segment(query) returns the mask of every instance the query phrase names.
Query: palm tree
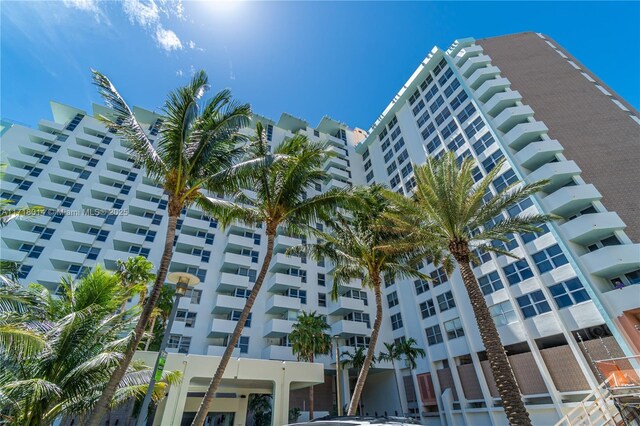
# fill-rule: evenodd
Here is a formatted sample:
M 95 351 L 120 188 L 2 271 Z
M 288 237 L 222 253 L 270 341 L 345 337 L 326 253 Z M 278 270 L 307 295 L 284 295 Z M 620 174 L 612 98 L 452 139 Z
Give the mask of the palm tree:
M 427 255 L 424 246 L 411 239 L 411 235 L 406 236 L 387 224 L 386 214 L 389 207 L 389 201 L 384 197 L 385 189 L 377 185 L 357 191 L 358 207 L 347 214 L 337 212 L 333 215 L 331 233 L 317 232 L 323 240 L 316 244 L 300 247 L 299 250 L 309 253 L 316 259 L 328 258 L 335 264 L 331 297 L 337 299 L 340 287 L 354 279 L 360 279 L 363 288 L 372 289 L 375 295 L 376 315 L 371 333 L 368 351 L 349 405 L 348 415 L 354 415 L 372 362 L 383 316 L 382 295 L 381 285 L 383 276 L 391 278 L 418 277 L 422 279 L 430 279 L 416 269 L 418 265 Z
M 452 152 L 437 160 L 430 158 L 426 164 L 415 167 L 416 193 L 410 198 L 389 194 L 390 199 L 398 205 L 398 212 L 394 216 L 395 225 L 407 234 L 420 235 L 432 247 L 434 263 L 443 265 L 449 274 L 454 270 L 454 261 L 459 266 L 466 290 L 470 300 L 479 330 L 504 408 L 510 424 L 522 426 L 531 424 L 505 351 L 483 295 L 469 263 L 476 260 L 472 250 L 489 251 L 513 257 L 511 253 L 492 245 L 493 240 L 508 242 L 510 234 L 540 232 L 538 225 L 554 218 L 547 215 L 530 215 L 505 218 L 501 215 L 506 209 L 541 190 L 549 182 L 545 181 L 524 185 L 518 182 L 504 189 L 496 195 L 492 195 L 489 186 L 501 170 L 502 161 L 476 184 L 473 179 L 474 159 L 466 158 L 459 164 Z
M 404 340 L 400 343 L 400 351 L 404 357 L 406 363 L 411 372 L 417 367 L 417 361 L 418 357 L 423 358 L 426 356 L 426 351 L 417 345 L 417 341 L 412 337 L 411 338 Z M 419 403 L 420 399 L 417 394 L 417 389 L 415 389 L 416 393 L 416 402 Z
M 245 184 L 251 191 L 244 190 L 237 193 L 233 202 L 209 198 L 207 208 L 218 212 L 222 223 L 226 225 L 236 219 L 253 226 L 264 225 L 267 241 L 267 249 L 261 268 L 212 380 L 192 424 L 202 426 L 233 350 L 237 344 L 249 314 L 266 276 L 273 254 L 275 236 L 280 231 L 293 235 L 299 235 L 341 205 L 347 205 L 350 199 L 348 190 L 332 189 L 321 194 L 307 197 L 307 192 L 330 177 L 321 167 L 333 154 L 324 142 L 312 142 L 301 134 L 285 140 L 270 153 L 263 126 L 258 122 L 255 135 L 248 148 L 250 158 L 264 158 Z
M 125 311 L 127 300 L 135 295 L 139 295 L 138 305 L 143 306 L 145 301 L 149 283 L 154 280 L 155 276 L 152 272 L 153 264 L 143 256 L 130 257 L 125 261 L 117 260 L 117 269 L 115 274 L 119 279 L 126 293 L 126 297 L 121 306 L 121 311 Z
M 161 289 L 160 295 L 154 309 L 149 327 L 149 336 L 145 344 L 145 351 L 148 351 L 151 344 L 156 345 L 159 349 L 160 341 L 166 328 L 167 322 L 171 312 L 174 303 L 175 287 L 165 284 Z M 158 324 L 156 323 L 159 317 L 162 321 Z
M 303 312 L 299 315 L 296 322 L 292 327 L 292 331 L 288 337 L 291 344 L 293 353 L 297 355 L 297 361 L 314 362 L 315 355 L 326 355 L 331 353 L 331 336 L 325 331 L 331 328 L 326 322 L 325 318 L 314 311 L 309 313 Z M 309 387 L 309 419 L 312 419 L 314 415 L 314 386 Z
M 397 372 L 395 368 L 395 361 L 398 361 L 402 359 L 402 345 L 394 342 L 390 343 L 385 342 L 384 345 L 386 349 L 386 352 L 380 352 L 378 356 L 378 361 L 382 361 L 391 362 L 394 372 L 394 378 L 396 383 L 396 387 L 402 410 L 403 413 L 407 411 L 402 405 L 402 399 L 400 389 L 398 383 Z
M 343 351 L 340 355 L 341 358 L 340 363 L 343 368 L 353 368 L 359 373 L 366 362 L 367 356 L 363 347 L 357 347 L 353 353 L 347 351 Z M 376 364 L 376 358 L 372 357 L 370 365 L 373 366 Z M 360 414 L 364 414 L 361 405 L 361 401 L 359 401 L 358 404 L 360 408 Z M 347 374 L 349 379 L 350 382 L 350 374 Z M 354 415 L 357 413 L 355 412 L 349 415 Z M 349 384 L 348 384 L 350 389 L 350 383 Z
M 139 309 L 120 312 L 119 307 L 124 293 L 117 277 L 98 268 L 76 283 L 66 279 L 61 282 L 62 294 L 56 297 L 42 286 L 33 284 L 29 288 L 0 286 L 0 318 L 18 318 L 14 324 L 26 332 L 35 334 L 44 341 L 30 351 L 16 352 L 7 347 L 4 340 L 0 340 L 0 402 L 4 414 L 12 424 L 29 425 L 46 425 L 61 417 L 82 417 L 90 412 L 98 399 L 102 388 L 111 375 L 131 338 L 128 334 L 137 320 Z M 130 365 L 111 402 L 110 407 L 118 406 L 131 398 L 144 396 L 151 374 L 151 368 L 137 361 Z M 153 389 L 156 400 L 163 398 L 168 385 L 177 383 L 181 376 L 179 372 L 167 372 L 159 385 Z
M 151 317 L 164 283 L 173 252 L 173 245 L 178 217 L 182 209 L 193 204 L 201 204 L 205 198 L 203 191 L 222 192 L 226 174 L 233 166 L 242 150 L 236 146 L 244 139 L 237 131 L 247 125 L 250 107 L 232 100 L 231 93 L 227 90 L 220 91 L 208 101 L 201 102 L 202 97 L 209 87 L 207 75 L 202 71 L 195 73 L 190 83 L 169 93 L 163 109 L 163 122 L 160 129 L 160 135 L 154 146 L 135 117 L 132 111 L 107 77 L 93 69 L 93 81 L 112 112 L 109 117 L 99 117 L 102 121 L 130 144 L 130 150 L 138 162 L 144 166 L 147 176 L 162 185 L 168 198 L 168 220 L 163 252 L 155 280 L 134 331 L 134 337 L 130 342 L 119 365 L 106 385 L 101 397 L 88 421 L 89 425 L 96 426 L 106 412 L 119 384 L 126 372 Z

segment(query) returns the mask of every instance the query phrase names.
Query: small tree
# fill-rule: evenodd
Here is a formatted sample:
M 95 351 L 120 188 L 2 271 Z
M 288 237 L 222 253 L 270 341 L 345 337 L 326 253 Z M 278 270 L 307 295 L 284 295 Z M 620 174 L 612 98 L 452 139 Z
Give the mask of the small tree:
M 386 352 L 383 351 L 379 353 L 378 358 L 379 363 L 382 361 L 391 362 L 394 371 L 394 379 L 396 383 L 396 387 L 401 406 L 403 412 L 406 412 L 405 407 L 402 407 L 402 398 L 400 390 L 398 383 L 397 372 L 395 366 L 395 361 L 401 360 L 403 354 L 402 351 L 402 346 L 394 342 L 390 343 L 385 342 L 384 347 L 386 348 Z
M 408 367 L 411 372 L 417 367 L 417 358 L 424 358 L 426 354 L 425 350 L 418 346 L 417 345 L 417 341 L 412 337 L 405 340 L 400 343 L 400 350 L 406 362 Z M 416 393 L 416 402 L 419 403 L 420 399 L 417 393 L 417 389 L 414 389 Z
M 326 355 L 331 353 L 331 336 L 325 332 L 330 328 L 323 316 L 319 315 L 314 311 L 309 313 L 303 312 L 298 316 L 296 323 L 293 324 L 292 331 L 288 337 L 292 345 L 292 352 L 297 355 L 298 361 L 314 362 L 315 355 Z M 314 415 L 314 386 L 309 386 L 309 419 L 312 419 Z

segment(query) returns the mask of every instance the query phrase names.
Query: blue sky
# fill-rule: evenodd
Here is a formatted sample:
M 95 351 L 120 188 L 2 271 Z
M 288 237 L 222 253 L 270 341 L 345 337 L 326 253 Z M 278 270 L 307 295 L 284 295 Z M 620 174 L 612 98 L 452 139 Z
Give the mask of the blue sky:
M 93 67 L 107 74 L 129 103 L 150 109 L 159 109 L 168 90 L 186 82 L 194 69 L 206 69 L 214 89 L 231 88 L 237 98 L 251 103 L 255 112 L 277 119 L 283 111 L 308 120 L 315 126 L 324 114 L 366 130 L 434 45 L 445 48 L 455 39 L 470 36 L 480 38 L 523 31 L 543 32 L 555 39 L 635 107 L 640 107 L 640 2 L 496 2 L 492 3 L 432 2 L 220 2 L 116 1 L 76 0 L 17 2 L 0 0 L 1 31 L 1 92 L 0 115 L 34 126 L 40 118 L 50 118 L 49 101 L 54 100 L 89 110 L 92 102 L 101 102 L 91 84 L 89 68 Z

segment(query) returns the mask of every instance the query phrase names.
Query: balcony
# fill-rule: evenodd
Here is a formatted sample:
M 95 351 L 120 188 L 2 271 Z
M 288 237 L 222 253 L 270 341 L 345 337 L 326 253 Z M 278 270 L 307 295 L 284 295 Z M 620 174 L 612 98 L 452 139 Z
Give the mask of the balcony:
M 469 59 L 465 62 L 463 66 L 460 67 L 460 72 L 463 77 L 467 78 L 474 72 L 479 68 L 485 67 L 491 63 L 491 58 L 487 55 L 481 54 L 483 55 L 476 56 Z
M 580 258 L 588 271 L 592 274 L 607 278 L 613 277 L 640 268 L 640 244 L 624 244 L 626 245 L 605 246 L 593 252 L 582 255 Z
M 363 336 L 369 336 L 371 332 L 371 329 L 367 327 L 367 323 L 347 320 L 342 319 L 331 325 L 331 334 L 334 336 L 338 335 L 343 338 L 347 338 L 349 337 L 358 335 Z
M 63 263 L 69 263 L 82 264 L 86 257 L 86 253 L 73 252 L 73 251 L 61 249 L 54 249 L 48 258 L 52 261 L 57 261 Z
M 504 90 L 510 87 L 511 83 L 507 78 L 502 77 L 486 81 L 475 91 L 476 96 L 480 101 L 485 102 L 491 98 L 491 97 L 500 92 L 504 92 Z
M 336 179 L 331 179 L 325 186 L 326 190 L 337 189 L 343 189 L 349 186 L 350 186 L 350 184 Z
M 71 230 L 67 230 L 62 233 L 60 238 L 62 241 L 75 242 L 83 244 L 92 245 L 95 241 L 96 236 L 86 233 L 78 232 Z M 118 231 L 121 232 L 123 231 Z
M 116 262 L 119 260 L 125 260 L 135 255 L 129 253 L 121 250 L 110 249 L 105 251 L 103 257 L 105 263 L 105 267 L 107 263 L 111 263 L 111 267 L 107 267 L 107 269 L 116 267 Z
M 26 252 L 23 252 L 16 249 L 3 248 L 2 253 L 2 260 L 11 262 L 15 262 L 19 264 L 23 263 L 26 258 L 27 254 Z M 3 238 L 4 240 L 4 235 Z
M 251 257 L 239 254 L 226 252 L 223 257 L 223 265 L 227 267 L 242 267 L 249 268 L 253 265 Z
M 274 314 L 283 313 L 292 310 L 296 311 L 301 309 L 301 299 L 294 297 L 290 297 L 282 295 L 274 295 L 268 299 L 265 306 L 265 312 L 268 314 Z
M 208 345 L 207 351 L 207 355 L 210 356 L 217 356 L 222 357 L 227 347 L 225 346 L 212 345 Z M 240 348 L 236 347 L 233 351 L 232 354 L 232 358 L 236 358 L 240 357 Z
M 148 228 L 152 226 L 152 219 L 134 215 L 130 214 L 128 215 L 122 216 L 122 223 L 132 225 L 137 227 Z
M 75 153 L 81 157 L 82 156 L 87 156 L 92 157 L 95 153 L 95 148 L 91 148 L 75 143 L 77 144 L 74 144 L 68 145 L 67 150 L 70 155 L 73 156 L 71 153 Z
M 297 357 L 293 353 L 291 347 L 285 346 L 272 345 L 265 347 L 262 351 L 262 359 L 266 359 L 288 361 L 296 361 Z
M 246 248 L 252 249 L 254 247 L 255 243 L 253 238 L 243 236 L 234 234 L 231 234 L 228 236 L 227 247 Z M 207 226 L 208 228 L 208 221 Z
M 301 277 L 287 274 L 283 273 L 275 273 L 267 280 L 267 291 L 276 293 L 285 291 L 290 288 L 299 289 L 302 285 L 302 281 Z
M 231 295 L 218 294 L 215 301 L 212 311 L 212 313 L 217 314 L 229 313 L 234 310 L 241 311 L 244 307 L 247 299 L 240 297 L 231 296 Z
M 274 242 L 274 250 L 278 251 L 281 250 L 285 250 L 291 247 L 294 247 L 302 244 L 302 239 L 285 235 L 276 235 Z
M 496 76 L 500 74 L 500 69 L 495 66 L 488 66 L 483 68 L 477 69 L 471 76 L 467 78 L 467 85 L 473 89 L 476 89 L 482 85 L 485 81 L 492 79 Z
M 281 319 L 270 319 L 265 325 L 263 329 L 263 337 L 268 338 L 272 338 L 283 337 L 291 333 L 294 321 Z
M 606 237 L 610 235 L 615 231 L 624 229 L 626 226 L 616 212 L 604 212 L 602 213 L 596 213 L 581 215 L 561 225 L 560 229 L 564 235 L 568 240 L 581 245 L 587 245 Z
M 36 277 L 31 279 L 31 281 L 37 282 L 43 285 L 52 291 L 55 291 L 59 284 L 62 278 L 70 275 L 65 271 L 60 271 L 54 270 L 48 269 L 50 270 L 41 270 Z
M 131 170 L 133 166 L 133 163 L 120 159 L 113 157 L 112 157 L 107 160 L 108 164 L 120 169 Z
M 527 176 L 528 182 L 535 182 L 539 180 L 546 179 L 551 180 L 543 189 L 545 192 L 550 193 L 571 182 L 574 176 L 578 176 L 582 171 L 574 161 L 559 161 L 545 164 L 534 171 Z
M 14 241 L 19 244 L 24 243 L 28 243 L 32 244 L 36 242 L 39 238 L 39 234 L 34 232 L 20 230 L 18 229 L 14 229 L 9 232 L 3 232 L 2 236 L 2 240 L 6 242 L 7 241 Z
M 526 123 L 519 124 L 514 127 L 504 135 L 504 141 L 511 147 L 516 150 L 519 150 L 525 147 L 528 143 L 540 140 L 541 135 L 547 133 L 548 129 L 543 122 L 535 121 Z
M 70 191 L 70 186 L 65 185 L 56 183 L 49 181 L 44 181 L 38 186 L 42 190 L 47 190 L 59 194 L 63 195 L 67 195 Z M 7 186 L 3 181 L 3 189 L 7 188 Z
M 281 269 L 298 268 L 302 268 L 302 263 L 300 258 L 295 256 L 289 256 L 282 253 L 276 253 L 272 258 L 270 270 L 272 271 L 279 268 Z
M 191 254 L 177 251 L 174 251 L 172 258 L 172 263 L 193 266 L 199 266 L 202 262 L 201 256 Z
M 349 172 L 346 171 L 336 167 L 331 166 L 327 171 L 330 175 L 341 179 L 346 180 L 350 179 L 350 177 Z
M 338 156 L 333 156 L 326 160 L 323 166 L 323 169 L 326 170 L 330 168 L 335 166 L 343 168 L 348 168 L 349 166 L 346 160 Z M 342 151 L 341 154 L 345 154 Z
M 217 337 L 225 337 L 228 335 L 233 334 L 237 321 L 229 320 L 228 319 L 214 318 L 212 321 L 210 332 L 208 337 L 212 338 Z
M 142 209 L 147 211 L 156 213 L 158 210 L 158 202 L 154 202 L 140 199 L 138 198 L 134 198 L 129 203 L 130 207 L 134 207 Z
M 509 91 L 507 92 L 501 92 L 497 93 L 486 102 L 484 106 L 486 110 L 490 115 L 495 116 L 501 112 L 506 108 L 516 106 L 517 102 L 521 101 L 522 97 L 518 91 Z
M 249 286 L 249 277 L 247 276 L 224 272 L 221 273 L 219 283 L 217 289 L 219 291 L 232 291 L 236 288 L 240 288 L 247 289 Z
M 114 241 L 125 242 L 123 243 L 129 244 L 142 245 L 145 241 L 145 236 L 123 231 L 116 231 L 113 236 Z
M 350 312 L 363 312 L 365 309 L 364 301 L 360 299 L 356 299 L 348 297 L 343 296 L 339 296 L 337 300 L 335 301 L 331 299 L 328 302 L 327 306 L 329 315 L 344 315 Z
M 515 154 L 515 159 L 524 167 L 532 171 L 556 158 L 556 155 L 562 153 L 564 150 L 560 143 L 556 140 L 552 140 L 551 139 L 531 143 Z
M 613 289 L 604 293 L 602 295 L 607 302 L 607 305 L 611 307 L 613 312 L 617 315 L 625 311 L 634 310 L 638 308 L 638 300 L 640 300 L 640 285 L 630 285 L 619 289 Z
M 514 106 L 505 109 L 494 118 L 494 124 L 500 131 L 506 132 L 515 126 L 515 125 L 527 122 L 528 118 L 533 116 L 534 112 L 530 106 L 526 105 L 522 105 L 520 106 Z
M 469 47 L 465 48 L 458 53 L 455 58 L 457 66 L 460 67 L 470 58 L 482 54 L 483 50 L 482 46 L 478 45 L 474 45 Z
M 546 197 L 542 200 L 548 211 L 557 215 L 566 217 L 587 207 L 594 201 L 600 200 L 602 197 L 593 184 L 581 184 L 583 185 L 567 186 L 559 189 Z

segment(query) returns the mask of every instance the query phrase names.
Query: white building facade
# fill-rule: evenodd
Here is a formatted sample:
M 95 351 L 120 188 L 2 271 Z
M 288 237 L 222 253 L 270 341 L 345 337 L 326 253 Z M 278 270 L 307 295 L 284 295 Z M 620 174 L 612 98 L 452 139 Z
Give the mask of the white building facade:
M 639 348 L 633 325 L 639 323 L 640 284 L 640 246 L 625 233 L 626 224 L 615 211 L 607 210 L 596 187 L 582 178 L 580 165 L 563 155 L 563 141 L 550 138 L 549 130 L 474 39 L 462 39 L 446 50 L 433 49 L 367 133 L 325 117 L 315 129 L 303 120 L 284 113 L 277 122 L 255 115 L 252 122 L 261 121 L 273 146 L 297 133 L 328 142 L 336 155 L 324 165 L 332 179 L 309 191 L 309 196 L 332 187 L 381 183 L 409 195 L 414 185 L 412 164 L 448 151 L 477 159 L 476 178 L 482 178 L 503 156 L 507 161 L 490 189 L 495 193 L 516 180 L 551 179 L 543 192 L 504 213 L 511 216 L 535 212 L 552 213 L 563 218 L 535 235 L 516 235 L 504 247 L 518 256 L 520 260 L 484 253 L 474 271 L 491 310 L 534 423 L 552 424 L 577 401 L 581 400 L 601 381 L 590 360 L 637 353 Z M 79 276 L 97 263 L 114 270 L 116 260 L 139 254 L 159 264 L 166 226 L 166 201 L 161 188 L 145 177 L 128 153 L 126 144 L 93 117 L 106 110 L 96 105 L 92 116 L 82 110 L 52 102 L 53 121 L 40 120 L 37 130 L 2 122 L 2 162 L 7 165 L 2 183 L 2 198 L 14 199 L 17 205 L 39 205 L 61 213 L 17 219 L 2 231 L 1 259 L 21 262 L 21 280 L 56 288 L 63 275 Z M 371 414 L 415 413 L 428 424 L 505 424 L 497 393 L 459 272 L 447 276 L 440 267 L 425 262 L 422 271 L 432 276 L 432 282 L 408 281 L 385 282 L 385 311 L 378 352 L 384 343 L 413 336 L 428 354 L 414 370 L 381 362 L 370 374 L 363 398 L 363 412 Z M 195 207 L 184 210 L 179 221 L 171 270 L 195 273 L 202 281 L 181 303 L 169 344 L 172 351 L 197 355 L 221 355 L 261 265 L 267 243 L 261 230 L 237 224 L 224 229 Z M 237 349 L 237 357 L 293 361 L 287 337 L 300 310 L 324 314 L 343 351 L 366 346 L 375 314 L 373 295 L 356 282 L 343 288 L 337 301 L 330 300 L 331 264 L 285 255 L 286 248 L 302 243 L 301 239 L 279 234 L 269 274 Z M 330 412 L 335 396 L 335 356 L 320 358 L 325 365 L 325 384 L 318 387 L 316 410 Z M 157 137 L 161 117 L 137 107 L 134 111 L 152 139 Z M 290 406 L 304 410 L 306 391 L 292 396 Z M 348 401 L 348 372 L 343 372 L 342 401 Z

